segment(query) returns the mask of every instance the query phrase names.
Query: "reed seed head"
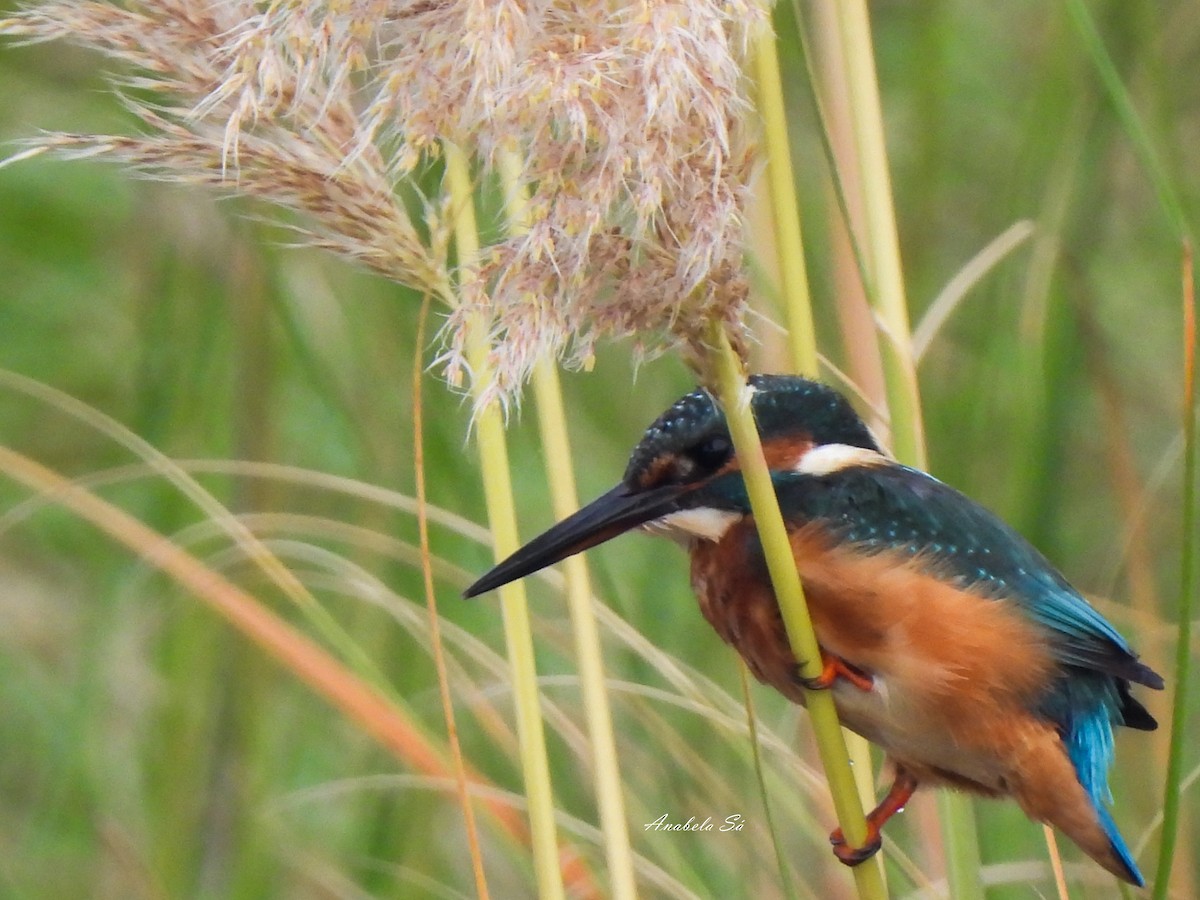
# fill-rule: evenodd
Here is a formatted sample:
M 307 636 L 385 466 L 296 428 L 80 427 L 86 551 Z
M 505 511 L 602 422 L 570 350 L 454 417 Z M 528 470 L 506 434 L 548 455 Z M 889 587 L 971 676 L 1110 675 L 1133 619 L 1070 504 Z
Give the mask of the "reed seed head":
M 395 281 L 437 294 L 449 305 L 445 362 L 452 379 L 464 372 L 467 323 L 490 323 L 490 373 L 475 373 L 483 400 L 513 397 L 537 361 L 547 356 L 583 364 L 600 337 L 633 336 L 647 352 L 676 344 L 697 348 L 709 320 L 740 322 L 747 290 L 743 267 L 743 209 L 753 161 L 752 131 L 742 69 L 750 32 L 765 25 L 767 11 L 754 0 L 633 0 L 626 2 L 527 0 L 185 0 L 45 0 L 0 23 L 0 33 L 35 41 L 64 39 L 94 48 L 120 64 L 112 82 L 145 127 L 138 135 L 54 134 L 38 143 L 69 156 L 113 156 L 154 177 L 220 187 L 300 211 L 307 240 L 367 265 Z M 436 161 L 444 140 L 475 150 L 480 178 L 491 179 L 507 157 L 528 200 L 524 221 L 456 273 L 448 268 L 449 214 L 445 197 L 419 194 L 413 174 Z

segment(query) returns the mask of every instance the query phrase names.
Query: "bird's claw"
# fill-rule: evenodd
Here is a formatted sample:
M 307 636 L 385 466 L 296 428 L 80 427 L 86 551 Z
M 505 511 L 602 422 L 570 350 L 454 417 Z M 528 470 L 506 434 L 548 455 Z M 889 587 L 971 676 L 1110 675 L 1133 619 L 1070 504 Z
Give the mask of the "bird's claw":
M 919 785 L 917 779 L 904 768 L 897 766 L 896 779 L 888 793 L 878 805 L 865 816 L 866 833 L 862 846 L 853 848 L 848 846 L 841 827 L 836 829 L 829 835 L 834 854 L 840 862 L 848 866 L 857 866 L 877 853 L 882 845 L 882 828 L 896 813 L 902 810 Z
M 804 689 L 812 691 L 830 689 L 840 677 L 866 693 L 874 690 L 874 680 L 872 676 L 864 672 L 841 658 L 821 651 L 822 671 L 817 677 L 808 678 L 798 672 L 796 676 L 797 681 Z
M 863 846 L 855 848 L 848 847 L 841 828 L 835 829 L 830 835 L 830 841 L 835 857 L 846 866 L 853 867 L 862 863 L 874 856 L 880 849 L 882 845 L 882 837 L 877 829 L 873 829 L 868 826 L 868 833 L 866 842 Z

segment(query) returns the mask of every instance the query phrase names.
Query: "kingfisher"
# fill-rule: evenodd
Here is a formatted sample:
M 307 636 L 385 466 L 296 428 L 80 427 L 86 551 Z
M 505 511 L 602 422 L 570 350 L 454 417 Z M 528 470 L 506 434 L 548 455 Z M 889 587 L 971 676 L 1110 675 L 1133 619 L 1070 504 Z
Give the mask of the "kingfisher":
M 1152 731 L 1158 723 L 1131 693 L 1132 684 L 1162 690 L 1164 679 L 1140 660 L 1123 637 L 1034 547 L 987 509 L 932 476 L 891 459 L 844 396 L 820 382 L 789 375 L 754 375 L 748 381 L 750 401 L 823 658 L 819 677 L 805 678 L 789 644 L 726 421 L 712 395 L 702 387 L 682 397 L 647 429 L 617 486 L 536 538 L 480 578 L 464 594 L 475 597 L 638 527 L 675 538 L 690 552 L 691 581 L 704 617 L 760 680 L 801 705 L 808 690 L 831 690 L 842 723 L 882 748 L 896 778 L 886 797 L 868 815 L 865 846 L 848 847 L 839 830 L 830 835 L 836 857 L 848 865 L 859 864 L 880 849 L 882 828 L 921 784 L 946 786 L 989 797 L 1011 796 L 1031 819 L 1052 824 L 1113 875 L 1140 887 L 1145 881 L 1107 808 L 1115 726 Z

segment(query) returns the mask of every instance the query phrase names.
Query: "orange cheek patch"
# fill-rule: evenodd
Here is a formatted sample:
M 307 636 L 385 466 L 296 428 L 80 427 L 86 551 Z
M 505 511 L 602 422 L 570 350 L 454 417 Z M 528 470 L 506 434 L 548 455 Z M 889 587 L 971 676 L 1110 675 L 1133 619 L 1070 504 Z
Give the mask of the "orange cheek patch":
M 814 448 L 815 444 L 812 440 L 804 437 L 778 439 L 764 442 L 763 449 L 768 466 L 773 471 L 790 471 L 795 469 L 804 455 Z
M 763 442 L 762 447 L 768 468 L 773 471 L 794 471 L 803 457 L 816 446 L 812 440 L 802 436 L 773 439 Z M 741 468 L 735 455 L 718 471 L 718 475 L 740 470 Z
M 638 488 L 647 489 L 669 480 L 674 475 L 676 459 L 670 454 L 662 454 L 653 460 L 638 477 Z

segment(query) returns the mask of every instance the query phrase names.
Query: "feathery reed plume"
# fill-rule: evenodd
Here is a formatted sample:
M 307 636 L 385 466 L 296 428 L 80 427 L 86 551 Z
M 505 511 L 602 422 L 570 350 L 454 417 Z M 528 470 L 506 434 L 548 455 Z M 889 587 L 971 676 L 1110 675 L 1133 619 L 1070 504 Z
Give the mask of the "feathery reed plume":
M 700 323 L 718 319 L 737 326 L 748 289 L 742 269 L 742 207 L 753 158 L 743 68 L 749 34 L 765 22 L 765 8 L 754 0 L 675 2 L 484 3 L 479 0 L 278 0 L 274 2 L 185 0 L 47 0 L 0 22 L 0 33 L 35 41 L 63 39 L 98 50 L 122 65 L 111 81 L 145 129 L 138 135 L 53 134 L 36 139 L 36 146 L 73 156 L 112 156 L 153 177 L 218 186 L 299 211 L 306 240 L 363 263 L 397 281 L 437 295 L 451 307 L 445 363 L 452 382 L 470 371 L 465 352 L 467 323 L 479 312 L 491 324 L 492 371 L 476 393 L 478 403 L 511 398 L 543 357 L 585 362 L 599 337 L 637 335 L 642 352 L 677 343 L 696 349 L 702 341 Z M 443 198 L 425 196 L 410 177 L 438 156 L 444 140 L 474 148 L 486 168 L 505 150 L 520 153 L 520 181 L 530 192 L 528 232 L 495 243 L 454 289 L 447 271 L 449 232 Z

